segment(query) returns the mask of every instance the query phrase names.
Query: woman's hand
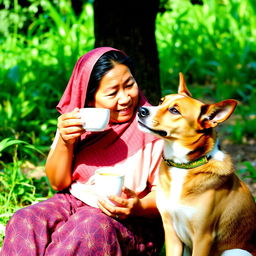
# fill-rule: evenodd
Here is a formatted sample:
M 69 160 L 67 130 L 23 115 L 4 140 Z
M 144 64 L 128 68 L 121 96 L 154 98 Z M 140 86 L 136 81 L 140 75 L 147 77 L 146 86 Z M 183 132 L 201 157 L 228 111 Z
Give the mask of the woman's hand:
M 140 215 L 141 206 L 141 202 L 135 192 L 127 188 L 123 187 L 122 192 L 122 197 L 114 196 L 109 196 L 109 199 L 114 202 L 116 206 L 112 205 L 108 202 L 104 200 L 99 200 L 98 205 L 101 210 L 107 215 L 114 218 L 121 219 L 125 219 L 130 216 L 135 216 Z
M 76 108 L 71 112 L 69 112 L 61 115 L 58 119 L 58 124 L 57 124 L 60 135 L 63 141 L 68 144 L 74 144 L 77 138 L 82 135 L 85 131 L 82 126 L 81 118 L 80 117 L 78 108 Z

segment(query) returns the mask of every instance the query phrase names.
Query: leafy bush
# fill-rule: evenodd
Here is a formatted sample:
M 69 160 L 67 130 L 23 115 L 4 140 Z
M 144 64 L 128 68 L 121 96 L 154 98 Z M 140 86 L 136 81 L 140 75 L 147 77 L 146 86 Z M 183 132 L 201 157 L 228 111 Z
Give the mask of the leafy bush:
M 49 189 L 48 179 L 44 176 L 38 179 L 30 177 L 22 171 L 22 166 L 24 162 L 24 159 L 20 160 L 18 158 L 18 147 L 23 144 L 22 149 L 23 150 L 27 149 L 31 154 L 34 151 L 38 151 L 38 149 L 24 141 L 8 138 L 6 138 L 0 142 L 0 156 L 7 150 L 11 147 L 13 157 L 12 162 L 7 164 L 3 162 L 0 162 L 0 166 L 3 166 L 0 170 L 0 221 L 1 227 L 4 227 L 9 219 L 16 210 L 30 204 L 38 202 L 44 200 L 50 196 L 54 193 L 52 189 Z M 0 236 L 0 248 L 2 243 L 3 235 L 1 229 Z
M 13 9 L 8 10 L 6 9 L 0 11 L 5 13 L 5 15 L 0 15 L 0 19 L 4 17 L 8 29 L 2 32 L 0 50 L 3 54 L 0 55 L 1 66 L 0 79 L 1 88 L 0 95 L 0 120 L 1 124 L 0 131 L 0 138 L 11 137 L 26 141 L 44 152 L 48 151 L 51 139 L 54 135 L 56 128 L 57 113 L 55 107 L 67 83 L 74 65 L 78 57 L 92 48 L 94 40 L 93 36 L 92 9 L 90 5 L 85 5 L 82 13 L 79 18 L 76 17 L 70 4 L 68 1 L 59 1 L 59 5 L 55 5 L 50 1 L 45 0 L 43 1 L 31 1 L 31 6 L 27 8 L 22 8 L 16 3 Z M 19 24 L 29 24 L 26 29 Z M 37 15 L 37 19 L 32 19 L 32 14 Z M 12 15 L 18 18 L 11 22 Z M 39 8 L 43 11 L 38 14 Z M 33 158 L 33 154 L 28 156 Z
M 255 139 L 256 118 L 255 113 L 256 80 L 255 76 L 256 68 L 256 45 L 255 41 L 256 33 L 256 12 L 255 3 L 251 0 L 240 1 L 236 0 L 227 1 L 205 0 L 203 6 L 195 6 L 191 5 L 190 1 L 182 0 L 178 1 L 168 1 L 170 11 L 158 15 L 156 33 L 160 59 L 160 68 L 163 94 L 167 94 L 171 91 L 176 93 L 178 81 L 178 73 L 183 71 L 192 94 L 206 102 L 223 100 L 229 98 L 235 98 L 241 102 L 235 113 L 240 118 L 236 118 L 237 122 L 228 132 L 231 132 L 231 137 L 235 142 L 248 141 L 247 137 Z
M 256 24 L 255 7 L 252 1 L 246 0 L 242 2 L 238 0 L 226 1 L 218 1 L 212 0 L 204 1 L 205 4 L 201 6 L 192 6 L 189 1 L 182 0 L 180 1 L 171 1 L 170 4 L 171 11 L 159 15 L 157 21 L 157 30 L 156 32 L 161 62 L 161 69 L 162 85 L 164 90 L 173 88 L 177 83 L 177 76 L 180 71 L 186 74 L 189 82 L 204 85 L 214 84 L 211 93 L 215 93 L 214 97 L 218 99 L 229 97 L 241 98 L 238 92 L 242 90 L 252 91 L 256 81 L 253 74 L 256 67 L 255 63 L 256 49 L 255 39 L 256 33 L 254 28 Z

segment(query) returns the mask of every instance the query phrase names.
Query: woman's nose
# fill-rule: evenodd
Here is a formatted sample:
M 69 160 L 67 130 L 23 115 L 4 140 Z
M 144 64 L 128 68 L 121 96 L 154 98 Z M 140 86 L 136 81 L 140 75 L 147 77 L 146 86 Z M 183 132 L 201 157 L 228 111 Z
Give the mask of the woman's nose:
M 119 98 L 118 102 L 120 103 L 118 104 L 125 104 L 129 103 L 129 102 L 131 98 L 129 94 L 124 91 L 120 92 Z

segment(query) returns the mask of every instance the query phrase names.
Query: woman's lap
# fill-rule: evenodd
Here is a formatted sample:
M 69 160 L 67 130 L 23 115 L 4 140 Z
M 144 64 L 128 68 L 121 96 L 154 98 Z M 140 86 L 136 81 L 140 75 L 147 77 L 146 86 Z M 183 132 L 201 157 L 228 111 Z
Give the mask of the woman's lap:
M 98 209 L 86 205 L 68 193 L 58 193 L 51 198 L 43 202 L 27 207 L 16 212 L 7 225 L 6 236 L 0 256 L 21 255 L 31 256 L 38 255 L 59 255 L 63 256 L 68 255 L 146 255 L 156 255 L 154 251 L 160 250 L 163 243 L 163 231 L 161 223 L 156 220 L 137 218 L 127 220 L 120 222 L 104 214 Z
M 6 255 L 43 255 L 45 250 L 45 245 L 47 245 L 51 238 L 51 232 L 57 229 L 61 224 L 67 220 L 70 214 L 68 205 L 70 204 L 68 198 L 68 194 L 62 193 L 58 193 L 51 198 L 45 201 L 30 206 L 19 210 L 15 213 L 8 223 L 6 229 L 6 234 L 1 254 Z

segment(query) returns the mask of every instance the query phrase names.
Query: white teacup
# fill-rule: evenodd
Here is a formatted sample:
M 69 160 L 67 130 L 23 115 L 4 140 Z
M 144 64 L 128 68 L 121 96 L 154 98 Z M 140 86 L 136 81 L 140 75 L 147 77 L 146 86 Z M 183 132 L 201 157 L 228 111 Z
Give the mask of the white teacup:
M 122 190 L 122 188 L 124 184 L 124 175 L 123 173 L 119 173 L 115 170 L 112 168 L 108 168 L 104 169 L 96 170 L 95 175 L 95 180 L 96 192 L 99 198 L 101 198 L 109 202 L 110 203 L 115 204 L 107 198 L 111 195 L 121 196 Z
M 104 130 L 107 126 L 109 122 L 110 116 L 110 111 L 109 109 L 101 108 L 82 108 L 78 111 L 80 112 L 81 119 L 83 123 L 83 128 L 88 131 L 100 131 Z

